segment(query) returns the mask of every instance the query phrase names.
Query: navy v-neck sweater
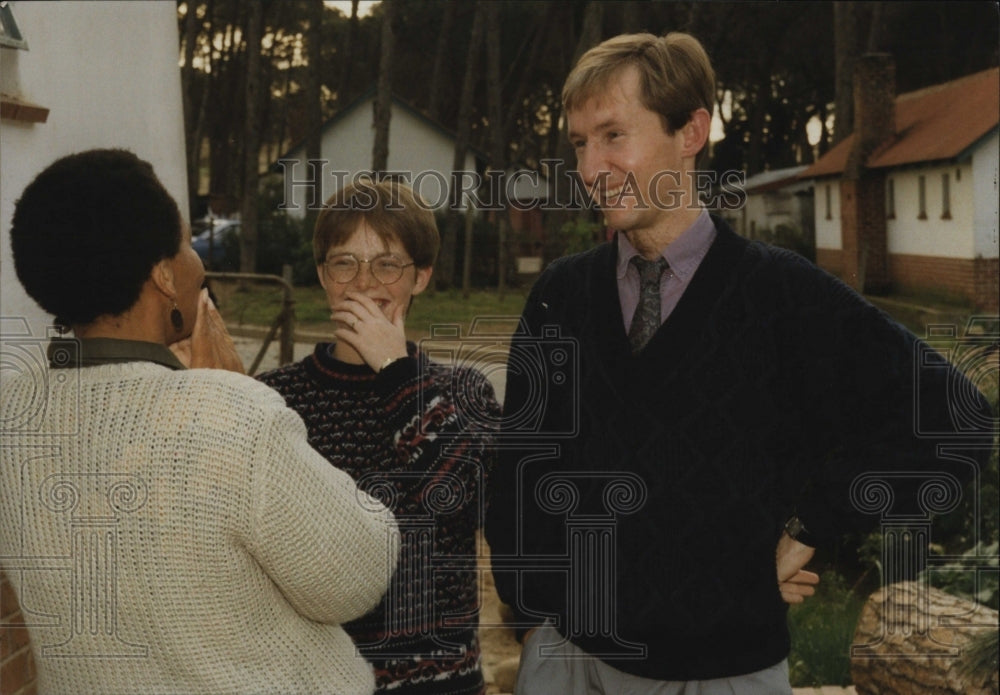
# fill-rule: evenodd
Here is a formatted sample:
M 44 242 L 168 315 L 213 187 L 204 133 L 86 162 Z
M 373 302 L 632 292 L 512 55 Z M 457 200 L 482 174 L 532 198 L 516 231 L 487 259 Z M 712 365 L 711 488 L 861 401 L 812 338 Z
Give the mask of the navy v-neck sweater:
M 701 680 L 749 673 L 773 665 L 788 655 L 789 637 L 775 572 L 775 548 L 784 522 L 796 512 L 816 539 L 828 540 L 849 529 L 875 527 L 880 518 L 851 485 L 863 472 L 914 472 L 913 476 L 889 474 L 898 511 L 915 509 L 919 484 L 943 475 L 966 481 L 988 454 L 990 436 L 951 417 L 948 390 L 971 394 L 970 408 L 990 420 L 983 397 L 935 353 L 925 354 L 915 337 L 833 277 L 795 254 L 736 236 L 721 220 L 713 218 L 719 234 L 676 308 L 641 352 L 631 354 L 618 301 L 614 242 L 555 262 L 542 274 L 528 298 L 509 358 L 501 448 L 486 528 L 498 591 L 524 627 L 552 618 L 560 632 L 582 648 L 627 673 L 663 680 Z M 964 461 L 936 456 L 937 444 L 949 439 L 980 444 Z M 917 419 L 925 430 L 945 434 L 928 438 L 914 433 Z

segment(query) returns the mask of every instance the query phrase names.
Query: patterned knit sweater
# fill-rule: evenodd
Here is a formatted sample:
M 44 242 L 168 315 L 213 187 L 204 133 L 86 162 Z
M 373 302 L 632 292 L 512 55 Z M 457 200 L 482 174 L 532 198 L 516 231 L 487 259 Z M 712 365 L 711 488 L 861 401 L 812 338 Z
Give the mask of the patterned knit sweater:
M 258 377 L 277 390 L 306 422 L 310 443 L 335 467 L 349 473 L 362 489 L 384 501 L 396 514 L 402 536 L 399 567 L 384 600 L 370 613 L 344 626 L 362 652 L 374 665 L 378 690 L 409 695 L 428 693 L 466 694 L 484 692 L 477 632 L 479 603 L 477 584 L 475 535 L 483 517 L 483 489 L 492 466 L 492 432 L 499 423 L 499 409 L 490 384 L 480 372 L 466 368 L 454 368 L 431 362 L 409 343 L 409 355 L 376 374 L 367 365 L 351 365 L 332 358 L 333 344 L 319 344 L 309 358 Z
M 883 518 L 923 514 L 959 501 L 963 485 L 988 458 L 991 443 L 989 406 L 975 388 L 936 353 L 836 279 L 792 253 L 741 239 L 717 219 L 718 235 L 678 305 L 642 351 L 630 351 L 618 300 L 613 243 L 553 263 L 537 282 L 525 304 L 522 332 L 512 342 L 504 405 L 504 445 L 493 481 L 487 531 L 498 592 L 527 626 L 551 615 L 558 630 L 586 651 L 629 673 L 659 680 L 701 680 L 745 674 L 774 665 L 789 654 L 786 609 L 776 585 L 774 552 L 784 522 L 796 511 L 821 545 L 848 530 L 872 529 Z
M 371 693 L 374 685 L 371 667 L 362 660 L 340 624 L 366 613 L 381 599 L 395 565 L 396 530 L 390 513 L 309 447 L 302 421 L 273 391 L 247 377 L 219 370 L 172 370 L 148 361 L 31 372 L 4 379 L 0 419 L 5 425 L 0 457 L 0 562 L 15 588 L 29 629 L 41 693 L 87 693 Z

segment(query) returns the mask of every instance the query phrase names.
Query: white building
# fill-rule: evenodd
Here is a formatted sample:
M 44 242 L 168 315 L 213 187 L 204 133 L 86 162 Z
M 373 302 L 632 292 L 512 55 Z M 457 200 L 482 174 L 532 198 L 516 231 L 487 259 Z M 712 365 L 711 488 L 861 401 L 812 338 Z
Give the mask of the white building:
M 998 229 L 998 179 L 1000 167 L 1000 68 L 993 69 L 888 99 L 887 132 L 872 135 L 870 151 L 858 155 L 859 138 L 853 135 L 841 142 L 801 175 L 815 184 L 815 221 L 818 264 L 857 286 L 866 285 L 866 275 L 883 286 L 938 290 L 968 298 L 982 309 L 997 312 L 1000 271 Z
M 803 165 L 762 172 L 747 178 L 742 187 L 746 202 L 737 210 L 725 210 L 721 212 L 737 233 L 752 239 L 758 239 L 765 230 L 773 231 L 782 226 L 793 229 L 806 238 L 812 239 L 814 222 L 812 188 L 811 182 L 797 178 L 808 167 Z
M 44 363 L 46 338 L 52 319 L 26 295 L 16 277 L 10 250 L 9 233 L 14 204 L 27 184 L 48 164 L 67 154 L 98 147 L 125 147 L 150 162 L 183 211 L 188 210 L 183 122 L 178 54 L 177 7 L 173 0 L 150 2 L 38 2 L 16 1 L 0 3 L 0 286 L 0 391 L 4 376 Z M 27 692 L 33 689 L 34 672 L 27 645 L 18 645 L 0 655 L 0 676 L 4 681 L 3 692 Z M 24 424 L 17 421 L 0 422 L 0 437 Z M 4 598 L 10 595 L 5 585 Z
M 35 336 L 44 336 L 51 319 L 25 294 L 15 274 L 10 251 L 9 230 L 14 204 L 27 184 L 47 165 L 61 156 L 96 147 L 126 147 L 152 164 L 160 179 L 176 199 L 183 214 L 188 210 L 182 101 L 178 51 L 177 5 L 173 0 L 104 2 L 30 2 L 17 0 L 6 3 L 4 29 L 0 42 L 0 92 L 3 96 L 0 123 L 0 294 L 0 353 L 9 342 L 2 339 L 27 332 Z
M 370 91 L 346 107 L 323 124 L 321 140 L 321 166 L 315 171 L 320 185 L 315 187 L 312 174 L 307 166 L 304 142 L 292 147 L 287 154 L 281 157 L 275 168 L 284 178 L 285 206 L 289 214 L 299 218 L 304 217 L 311 197 L 318 206 L 343 185 L 366 173 L 371 173 L 374 139 L 374 91 Z M 455 148 L 455 135 L 428 118 L 399 98 L 393 96 L 390 115 L 387 173 L 397 175 L 412 186 L 432 208 L 439 209 L 447 205 Z M 470 148 L 466 155 L 462 170 L 470 189 L 476 190 L 476 153 Z

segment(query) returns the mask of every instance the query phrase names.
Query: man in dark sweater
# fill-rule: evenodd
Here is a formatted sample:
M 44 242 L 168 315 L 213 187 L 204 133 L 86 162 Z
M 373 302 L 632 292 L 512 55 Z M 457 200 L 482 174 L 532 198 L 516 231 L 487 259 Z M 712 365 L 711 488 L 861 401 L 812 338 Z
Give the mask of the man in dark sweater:
M 500 454 L 486 527 L 499 597 L 514 608 L 519 631 L 526 634 L 517 693 L 788 693 L 786 599 L 794 600 L 794 580 L 819 545 L 849 530 L 877 526 L 868 498 L 888 479 L 899 510 L 916 507 L 920 484 L 941 479 L 958 484 L 971 478 L 989 453 L 989 405 L 960 374 L 844 284 L 792 253 L 740 238 L 702 207 L 695 195 L 694 160 L 707 141 L 715 97 L 714 74 L 701 44 L 687 34 L 618 36 L 585 53 L 568 78 L 562 98 L 580 175 L 616 235 L 613 241 L 550 264 L 529 295 L 510 353 Z M 950 406 L 957 394 L 974 418 L 957 421 Z M 950 442 L 962 445 L 948 455 L 939 447 Z

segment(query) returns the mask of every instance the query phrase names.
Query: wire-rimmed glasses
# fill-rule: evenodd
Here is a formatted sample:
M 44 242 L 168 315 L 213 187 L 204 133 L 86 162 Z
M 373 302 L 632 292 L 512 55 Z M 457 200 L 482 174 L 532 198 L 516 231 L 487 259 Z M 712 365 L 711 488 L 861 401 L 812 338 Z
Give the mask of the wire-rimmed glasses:
M 383 285 L 391 285 L 400 279 L 405 268 L 414 265 L 414 262 L 405 262 L 393 253 L 382 254 L 371 259 L 360 259 L 351 253 L 342 253 L 328 257 L 323 265 L 326 277 L 332 281 L 341 284 L 349 283 L 354 280 L 359 272 L 362 263 L 367 263 L 374 278 Z

